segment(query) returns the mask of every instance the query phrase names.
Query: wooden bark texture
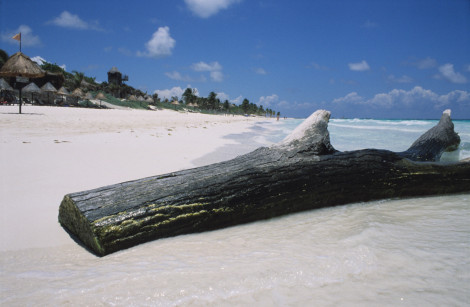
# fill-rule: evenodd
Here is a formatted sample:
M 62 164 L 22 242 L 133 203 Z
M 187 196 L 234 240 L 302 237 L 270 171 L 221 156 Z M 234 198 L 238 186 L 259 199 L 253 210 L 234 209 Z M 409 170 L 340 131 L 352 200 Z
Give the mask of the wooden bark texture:
M 444 111 L 440 123 L 421 136 L 406 152 L 397 153 L 385 150 L 371 149 L 343 152 L 339 152 L 331 146 L 327 127 L 330 115 L 329 111 L 319 110 L 313 114 L 283 141 L 271 147 L 264 147 L 231 160 L 206 166 L 117 184 L 86 191 L 65 195 L 59 209 L 59 223 L 100 257 L 142 243 L 165 237 L 220 228 L 305 210 L 380 199 L 466 192 L 470 191 L 470 162 L 444 163 L 427 161 L 438 161 L 443 151 L 456 149 L 461 139 L 454 131 L 449 111 Z

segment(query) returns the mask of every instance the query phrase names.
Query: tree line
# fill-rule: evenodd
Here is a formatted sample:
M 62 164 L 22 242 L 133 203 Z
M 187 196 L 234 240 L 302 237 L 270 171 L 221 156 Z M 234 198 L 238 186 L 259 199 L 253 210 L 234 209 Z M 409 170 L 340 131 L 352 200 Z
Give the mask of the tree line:
M 265 109 L 262 105 L 258 106 L 257 104 L 251 102 L 246 98 L 238 105 L 231 103 L 227 100 L 222 101 L 218 98 L 216 93 L 212 91 L 207 97 L 198 96 L 196 89 L 186 88 L 182 95 L 181 100 L 178 102 L 203 110 L 215 112 L 221 112 L 233 114 L 240 114 L 264 116 L 280 116 L 280 112 L 276 112 L 269 108 Z M 158 95 L 154 93 L 154 99 L 156 102 L 160 101 Z M 178 101 L 178 97 L 174 96 L 170 101 Z

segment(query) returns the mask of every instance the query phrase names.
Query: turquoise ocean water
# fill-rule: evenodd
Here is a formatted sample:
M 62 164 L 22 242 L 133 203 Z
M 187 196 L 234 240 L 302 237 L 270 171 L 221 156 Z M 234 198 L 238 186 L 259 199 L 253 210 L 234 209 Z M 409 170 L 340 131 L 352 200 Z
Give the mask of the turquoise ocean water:
M 355 150 L 367 148 L 385 149 L 393 151 L 404 151 L 421 135 L 438 123 L 438 120 L 385 120 L 363 119 L 331 119 L 328 126 L 330 134 L 330 140 L 332 144 L 337 150 L 344 151 Z M 458 120 L 454 121 L 454 130 L 459 134 L 461 141 L 459 148 L 456 152 L 444 154 L 443 160 L 456 160 L 470 157 L 470 120 Z M 271 132 L 267 134 L 266 139 L 271 142 L 275 143 L 281 140 L 303 121 L 303 119 L 291 119 L 283 121 L 281 119 L 278 124 L 273 125 Z

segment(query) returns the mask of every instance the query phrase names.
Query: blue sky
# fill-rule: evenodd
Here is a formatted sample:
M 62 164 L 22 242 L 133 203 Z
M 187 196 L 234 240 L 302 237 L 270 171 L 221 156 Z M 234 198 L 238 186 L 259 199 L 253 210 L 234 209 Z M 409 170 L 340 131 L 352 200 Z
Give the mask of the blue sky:
M 128 84 L 151 94 L 156 91 L 161 96 L 180 96 L 186 87 L 196 88 L 201 96 L 207 96 L 211 90 L 218 93 L 218 97 L 239 104 L 243 98 L 280 112 L 285 116 L 305 117 L 320 108 L 331 110 L 333 117 L 414 118 L 439 118 L 444 109 L 451 108 L 453 118 L 470 119 L 470 0 L 431 0 L 359 1 L 230 0 L 118 1 L 66 1 L 0 0 L 0 48 L 12 54 L 18 51 L 18 43 L 10 37 L 21 31 L 23 35 L 23 52 L 31 57 L 40 57 L 50 62 L 65 66 L 67 71 L 78 70 L 101 81 L 107 81 L 107 72 L 113 65 L 129 77 Z

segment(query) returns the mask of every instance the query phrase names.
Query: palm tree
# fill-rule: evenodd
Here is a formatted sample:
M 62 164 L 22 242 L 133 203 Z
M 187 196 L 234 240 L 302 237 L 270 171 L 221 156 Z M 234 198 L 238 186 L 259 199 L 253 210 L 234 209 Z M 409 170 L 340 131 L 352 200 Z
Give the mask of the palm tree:
M 84 79 L 84 73 L 76 71 L 72 71 L 73 75 L 73 82 L 74 88 L 79 88 L 81 85 L 81 83 Z
M 182 94 L 182 98 L 186 104 L 189 104 L 195 102 L 196 96 L 194 94 L 194 90 L 193 90 L 190 88 L 186 88 L 185 92 Z
M 245 114 L 247 114 L 248 113 L 249 105 L 250 104 L 248 99 L 245 98 L 242 102 L 241 107 Z
M 217 101 L 216 97 L 217 95 L 214 91 L 210 92 L 207 101 L 208 99 L 208 105 L 209 109 L 217 109 Z

